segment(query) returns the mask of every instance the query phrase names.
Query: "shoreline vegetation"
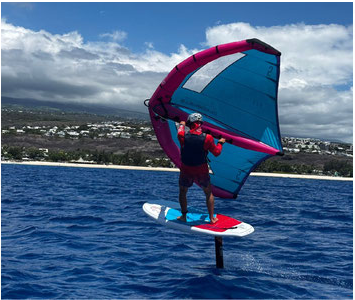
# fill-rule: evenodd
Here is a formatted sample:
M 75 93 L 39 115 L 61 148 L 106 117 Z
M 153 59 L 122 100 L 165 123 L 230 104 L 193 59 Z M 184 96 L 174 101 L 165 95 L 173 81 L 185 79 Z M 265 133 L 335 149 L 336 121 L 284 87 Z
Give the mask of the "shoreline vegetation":
M 1 164 L 12 164 L 23 165 L 46 166 L 69 167 L 94 168 L 113 169 L 130 170 L 153 171 L 175 172 L 179 172 L 179 168 L 159 167 L 149 167 L 126 165 L 100 164 L 82 163 L 59 162 L 29 161 L 1 161 Z M 338 177 L 334 176 L 314 175 L 295 174 L 279 173 L 252 172 L 250 175 L 252 176 L 269 177 L 296 178 L 303 179 L 330 180 L 345 181 L 353 181 L 353 177 Z
M 170 170 L 176 167 L 162 150 L 149 120 L 117 115 L 103 115 L 81 112 L 66 111 L 49 107 L 25 107 L 21 105 L 2 105 L 1 161 L 45 164 L 49 165 L 58 164 L 69 166 L 73 163 L 82 166 L 86 165 L 99 167 L 104 166 L 119 168 L 126 166 L 148 170 L 158 168 L 164 170 Z M 347 143 L 323 141 L 318 139 L 293 137 L 282 137 L 282 142 L 285 155 L 272 157 L 264 161 L 254 170 L 252 174 L 293 174 L 296 178 L 300 176 L 314 176 L 318 178 L 339 178 L 346 177 L 352 180 L 353 174 L 353 145 Z
M 70 143 L 72 148 L 65 147 L 65 144 L 58 144 L 59 148 L 50 149 L 57 141 L 51 138 L 45 140 L 41 140 L 35 147 L 36 140 L 31 136 L 26 136 L 26 142 L 19 145 L 13 146 L 3 145 L 2 150 L 1 161 L 29 162 L 58 163 L 71 163 L 103 165 L 114 165 L 133 166 L 151 168 L 177 168 L 160 148 L 157 141 L 149 141 L 134 139 L 108 139 L 93 140 L 82 138 L 74 140 L 64 140 L 64 143 Z M 342 156 L 328 156 L 310 153 L 291 153 L 287 152 L 283 157 L 273 157 L 261 163 L 254 171 L 256 173 L 266 173 L 285 174 L 338 177 L 353 177 L 353 166 L 351 158 Z M 110 143 L 109 148 L 94 148 L 97 147 L 104 147 L 104 143 Z M 38 146 L 45 146 L 49 148 L 41 148 Z M 121 150 L 115 152 L 115 148 Z M 46 140 L 47 144 L 42 143 Z

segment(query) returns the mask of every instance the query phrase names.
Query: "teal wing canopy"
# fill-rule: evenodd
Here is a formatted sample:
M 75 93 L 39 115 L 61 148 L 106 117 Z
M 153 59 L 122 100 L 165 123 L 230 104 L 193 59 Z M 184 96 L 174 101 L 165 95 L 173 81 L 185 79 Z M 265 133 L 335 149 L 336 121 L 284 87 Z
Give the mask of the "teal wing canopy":
M 217 52 L 214 56 L 205 50 L 206 55 L 194 55 L 196 68 L 187 73 L 189 58 L 176 67 L 174 72 L 181 72 L 180 80 L 176 79 L 177 75 L 169 74 L 166 80 L 173 80 L 173 91 L 169 90 L 169 83 L 165 80 L 166 90 L 161 84 L 160 88 L 170 93 L 168 97 L 163 95 L 160 99 L 150 103 L 151 115 L 153 122 L 159 122 L 159 116 L 169 120 L 165 126 L 154 126 L 159 140 L 163 148 L 178 166 L 182 163 L 179 159 L 179 144 L 177 138 L 176 122 L 180 120 L 186 120 L 187 115 L 193 112 L 200 112 L 204 117 L 203 131 L 213 135 L 216 143 L 218 138 L 225 137 L 227 141 L 220 156 L 216 157 L 210 153 L 208 157 L 211 174 L 211 182 L 215 189 L 215 193 L 222 197 L 235 198 L 251 171 L 255 169 L 260 163 L 271 156 L 283 154 L 278 118 L 277 101 L 280 67 L 280 57 L 281 53 L 263 42 L 254 39 L 234 43 L 240 45 L 232 50 L 227 50 L 224 54 L 221 49 L 227 49 L 224 44 L 216 47 Z M 158 137 L 162 134 L 177 146 L 169 147 Z M 240 46 L 243 42 L 250 47 Z

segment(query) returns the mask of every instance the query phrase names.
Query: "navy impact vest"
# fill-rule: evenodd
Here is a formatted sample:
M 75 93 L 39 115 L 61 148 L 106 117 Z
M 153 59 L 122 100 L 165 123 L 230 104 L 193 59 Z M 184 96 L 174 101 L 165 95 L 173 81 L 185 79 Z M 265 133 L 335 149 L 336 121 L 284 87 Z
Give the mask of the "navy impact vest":
M 207 157 L 208 151 L 204 150 L 204 145 L 206 137 L 206 134 L 202 133 L 201 135 L 191 134 L 190 132 L 185 134 L 184 140 L 184 144 L 181 149 L 181 160 L 184 165 L 191 166 L 196 166 L 201 165 L 205 163 L 207 163 Z

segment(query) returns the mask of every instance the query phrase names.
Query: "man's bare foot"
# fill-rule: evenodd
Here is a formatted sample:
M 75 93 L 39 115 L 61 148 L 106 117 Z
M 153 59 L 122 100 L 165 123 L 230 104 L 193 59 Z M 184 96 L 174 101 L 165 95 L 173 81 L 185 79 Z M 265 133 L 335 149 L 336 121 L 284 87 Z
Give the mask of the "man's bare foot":
M 183 222 L 187 222 L 186 215 L 187 214 L 183 214 L 176 219 Z
M 218 218 L 216 217 L 212 217 L 210 223 L 211 224 L 213 224 L 217 222 L 218 220 Z

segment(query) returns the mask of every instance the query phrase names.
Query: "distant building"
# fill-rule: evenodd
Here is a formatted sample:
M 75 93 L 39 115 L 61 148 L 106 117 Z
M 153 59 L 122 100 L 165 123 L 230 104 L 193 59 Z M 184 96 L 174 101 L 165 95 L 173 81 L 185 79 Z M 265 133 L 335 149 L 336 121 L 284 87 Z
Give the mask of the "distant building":
M 80 135 L 78 132 L 74 131 L 70 131 L 66 133 L 72 138 L 75 139 L 79 138 L 79 134 Z
M 285 147 L 282 149 L 286 152 L 295 153 L 299 153 L 300 151 L 300 149 L 296 148 L 291 148 Z
M 61 132 L 57 132 L 57 136 L 62 137 L 60 138 L 64 138 L 66 134 L 65 133 L 64 131 L 59 131 Z
M 127 139 L 131 138 L 131 134 L 126 132 L 122 132 L 120 136 L 122 138 L 127 138 Z
M 89 136 L 90 132 L 91 131 L 83 130 L 81 132 L 80 130 L 80 135 L 85 136 Z

